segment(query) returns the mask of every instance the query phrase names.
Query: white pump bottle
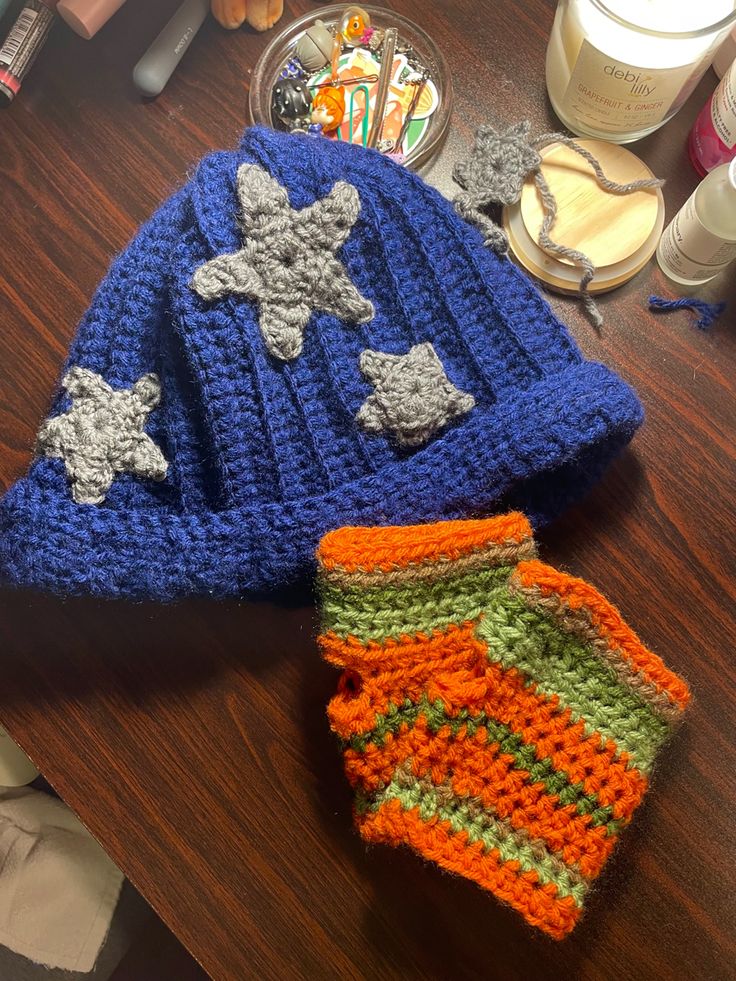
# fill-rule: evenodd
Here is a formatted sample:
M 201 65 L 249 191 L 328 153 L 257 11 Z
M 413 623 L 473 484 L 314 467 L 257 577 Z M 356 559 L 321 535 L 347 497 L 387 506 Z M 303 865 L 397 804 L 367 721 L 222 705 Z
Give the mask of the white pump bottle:
M 697 286 L 709 281 L 725 269 L 736 256 L 736 159 L 717 167 L 706 176 L 664 231 L 657 250 L 657 259 L 664 273 L 676 283 L 689 287 Z

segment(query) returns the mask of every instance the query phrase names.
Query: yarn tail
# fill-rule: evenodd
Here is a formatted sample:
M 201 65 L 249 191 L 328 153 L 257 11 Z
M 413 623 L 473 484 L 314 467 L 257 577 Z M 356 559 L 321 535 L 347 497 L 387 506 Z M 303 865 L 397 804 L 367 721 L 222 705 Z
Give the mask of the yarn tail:
M 465 220 L 476 226 L 484 236 L 484 244 L 498 254 L 504 255 L 508 252 L 509 246 L 507 237 L 503 228 L 482 211 L 470 193 L 464 192 L 456 196 L 453 203 L 458 214 Z
M 669 311 L 683 309 L 691 309 L 700 314 L 699 319 L 695 322 L 698 328 L 705 330 L 711 327 L 714 322 L 726 309 L 726 302 L 710 303 L 694 297 L 688 297 L 672 300 L 652 295 L 649 299 L 649 305 L 651 309 L 662 311 Z
M 580 298 L 593 325 L 598 329 L 602 326 L 603 318 L 597 305 L 589 292 L 588 287 L 595 274 L 595 267 L 590 258 L 580 251 L 560 245 L 551 239 L 550 234 L 556 218 L 557 208 L 555 199 L 540 169 L 535 174 L 535 182 L 539 191 L 544 211 L 544 218 L 539 237 L 539 243 L 546 250 L 574 262 L 583 269 L 579 290 Z M 561 143 L 574 151 L 590 164 L 601 187 L 611 193 L 624 195 L 641 190 L 661 187 L 665 182 L 659 178 L 642 179 L 623 184 L 613 181 L 605 175 L 596 157 L 574 140 L 562 133 L 544 133 L 535 142 L 535 146 L 543 146 L 555 142 Z
M 603 325 L 603 319 L 599 309 L 588 288 L 595 274 L 595 267 L 589 257 L 578 250 L 558 244 L 552 240 L 549 233 L 554 225 L 557 213 L 556 201 L 541 171 L 535 172 L 535 182 L 539 191 L 543 206 L 544 216 L 539 235 L 539 244 L 546 250 L 574 262 L 582 268 L 583 272 L 579 286 L 579 296 L 594 327 L 598 329 Z

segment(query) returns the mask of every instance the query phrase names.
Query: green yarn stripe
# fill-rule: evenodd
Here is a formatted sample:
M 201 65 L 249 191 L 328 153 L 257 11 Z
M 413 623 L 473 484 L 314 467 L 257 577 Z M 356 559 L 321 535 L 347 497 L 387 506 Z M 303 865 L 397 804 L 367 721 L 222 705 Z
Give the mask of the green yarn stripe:
M 370 641 L 378 643 L 405 634 L 430 633 L 434 630 L 478 618 L 486 607 L 495 603 L 498 590 L 506 586 L 513 567 L 503 566 L 447 578 L 437 582 L 419 582 L 400 586 L 350 589 L 322 583 L 322 632 L 332 631 L 339 636 L 353 635 L 364 644 Z
M 496 593 L 494 604 L 486 609 L 477 629 L 478 636 L 489 646 L 489 660 L 518 670 L 534 683 L 538 692 L 549 697 L 557 694 L 563 707 L 570 708 L 573 721 L 583 720 L 587 728 L 613 741 L 619 749 L 627 751 L 640 772 L 648 773 L 660 748 L 670 734 L 670 727 L 635 690 L 619 680 L 615 674 L 584 641 L 560 629 L 555 622 L 538 611 L 530 610 L 523 600 L 505 591 Z
M 455 737 L 462 727 L 466 728 L 468 738 L 472 738 L 480 727 L 486 728 L 488 744 L 498 742 L 501 753 L 514 757 L 514 768 L 528 772 L 530 783 L 542 782 L 547 794 L 558 797 L 560 806 L 574 805 L 578 815 L 590 815 L 592 826 L 605 826 L 608 834 L 616 835 L 627 822 L 613 818 L 612 807 L 601 805 L 596 794 L 586 794 L 582 782 L 572 783 L 564 771 L 556 770 L 549 758 L 538 759 L 536 745 L 526 743 L 506 725 L 482 712 L 472 716 L 466 709 L 452 717 L 448 716 L 443 702 L 430 703 L 425 695 L 416 703 L 408 701 L 400 708 L 392 706 L 386 714 L 378 716 L 374 728 L 368 733 L 352 737 L 346 744 L 357 753 L 364 753 L 370 743 L 382 748 L 387 734 L 396 735 L 404 724 L 413 727 L 420 716 L 425 717 L 430 731 L 436 733 L 446 725 Z
M 562 861 L 550 852 L 543 842 L 515 832 L 506 822 L 501 822 L 487 811 L 476 813 L 467 800 L 455 796 L 450 804 L 441 802 L 438 789 L 420 785 L 419 781 L 411 782 L 393 780 L 371 803 L 371 810 L 376 810 L 385 802 L 396 799 L 404 810 L 418 809 L 419 816 L 425 822 L 436 818 L 448 822 L 452 833 L 466 832 L 469 844 L 481 842 L 486 852 L 496 850 L 501 861 L 519 863 L 519 873 L 534 872 L 541 885 L 553 883 L 560 898 L 571 897 L 578 907 L 582 906 L 588 887 L 586 881 L 580 881 L 580 876 L 566 867 Z

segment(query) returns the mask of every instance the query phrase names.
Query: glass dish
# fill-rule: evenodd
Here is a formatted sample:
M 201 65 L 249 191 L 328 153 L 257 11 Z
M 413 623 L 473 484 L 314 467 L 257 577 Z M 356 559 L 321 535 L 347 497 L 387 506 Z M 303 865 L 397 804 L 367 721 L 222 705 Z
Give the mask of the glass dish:
M 405 166 L 417 169 L 428 163 L 438 151 L 446 134 L 453 102 L 452 80 L 445 58 L 428 34 L 411 21 L 392 10 L 377 6 L 362 4 L 363 8 L 370 14 L 372 27 L 380 29 L 397 27 L 400 41 L 411 44 L 418 58 L 431 73 L 431 80 L 436 89 L 438 105 L 430 117 L 422 137 L 409 151 L 404 161 Z M 347 8 L 348 4 L 337 4 L 318 8 L 292 22 L 271 41 L 259 60 L 252 75 L 249 97 L 249 111 L 252 122 L 274 127 L 271 112 L 272 91 L 281 70 L 292 55 L 296 43 L 306 30 L 319 18 L 330 28 L 339 20 Z

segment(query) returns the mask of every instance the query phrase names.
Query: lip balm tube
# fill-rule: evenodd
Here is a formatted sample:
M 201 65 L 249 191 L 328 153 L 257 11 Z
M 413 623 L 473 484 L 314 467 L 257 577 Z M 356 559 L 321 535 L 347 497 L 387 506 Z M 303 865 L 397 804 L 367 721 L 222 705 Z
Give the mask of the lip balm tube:
M 0 107 L 7 107 L 19 92 L 23 80 L 32 66 L 49 33 L 54 21 L 57 0 L 26 0 L 13 26 L 0 48 Z
M 86 39 L 91 39 L 97 32 L 120 8 L 126 0 L 59 0 L 57 11 L 59 15 L 77 34 Z
M 185 0 L 168 22 L 136 65 L 133 72 L 133 81 L 140 94 L 149 97 L 155 97 L 162 91 L 182 57 L 204 21 L 210 9 L 210 0 Z

